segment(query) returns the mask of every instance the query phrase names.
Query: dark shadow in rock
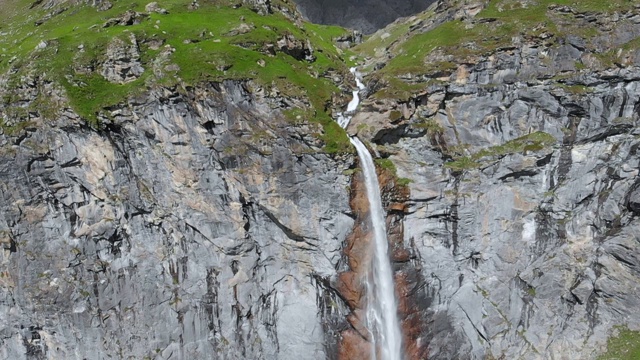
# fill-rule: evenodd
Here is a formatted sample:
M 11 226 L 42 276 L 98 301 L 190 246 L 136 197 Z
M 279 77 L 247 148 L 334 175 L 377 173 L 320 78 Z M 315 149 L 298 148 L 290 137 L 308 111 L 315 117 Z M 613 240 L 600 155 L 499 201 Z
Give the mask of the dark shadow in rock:
M 409 16 L 423 11 L 436 0 L 399 0 L 395 1 L 373 0 L 353 0 L 349 1 L 339 0 L 295 0 L 301 13 L 309 20 L 316 23 L 338 25 L 349 28 L 355 29 L 367 34 L 372 33 L 401 17 Z

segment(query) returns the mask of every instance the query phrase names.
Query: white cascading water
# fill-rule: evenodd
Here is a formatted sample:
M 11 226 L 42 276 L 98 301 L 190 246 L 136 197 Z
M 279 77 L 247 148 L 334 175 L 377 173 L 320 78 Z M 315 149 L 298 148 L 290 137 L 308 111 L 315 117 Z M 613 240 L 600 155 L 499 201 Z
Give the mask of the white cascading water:
M 338 118 L 337 121 L 340 126 L 345 129 L 348 126 L 351 119 L 351 113 L 355 111 L 358 106 L 360 101 L 359 96 L 359 91 L 365 89 L 364 85 L 359 78 L 356 68 L 351 68 L 350 70 L 352 74 L 356 77 L 356 81 L 357 89 L 352 91 L 353 96 L 347 107 L 346 114 L 341 114 L 343 113 L 338 114 Z
M 402 360 L 401 342 L 402 338 L 397 312 L 393 274 L 388 252 L 388 243 L 386 232 L 385 218 L 375 166 L 371 155 L 365 145 L 356 137 L 350 137 L 350 141 L 356 149 L 359 156 L 365 180 L 367 195 L 370 207 L 370 218 L 373 229 L 374 241 L 375 245 L 371 277 L 367 284 L 367 326 L 372 335 L 373 343 L 372 360 Z M 351 112 L 355 111 L 359 104 L 359 90 L 365 89 L 354 67 L 350 71 L 355 75 L 358 89 L 353 91 L 353 98 L 348 106 L 346 115 L 340 114 L 337 121 L 343 128 L 347 127 L 351 119 Z

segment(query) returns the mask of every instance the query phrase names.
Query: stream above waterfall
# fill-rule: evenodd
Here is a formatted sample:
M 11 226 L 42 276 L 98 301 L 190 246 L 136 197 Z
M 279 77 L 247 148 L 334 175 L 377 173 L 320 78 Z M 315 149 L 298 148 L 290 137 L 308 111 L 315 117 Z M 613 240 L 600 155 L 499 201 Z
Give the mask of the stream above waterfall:
M 372 343 L 372 360 L 402 360 L 402 335 L 399 324 L 393 272 L 389 258 L 387 233 L 386 232 L 385 217 L 375 165 L 372 157 L 366 146 L 354 135 L 350 140 L 356 149 L 359 157 L 364 177 L 369 207 L 370 220 L 374 239 L 373 255 L 370 274 L 367 278 L 366 285 L 367 293 L 366 326 L 371 335 Z M 344 128 L 348 126 L 353 112 L 357 109 L 360 101 L 359 92 L 365 88 L 355 68 L 351 68 L 351 72 L 355 75 L 358 89 L 353 91 L 353 98 L 348 105 L 346 114 L 339 114 L 337 122 Z

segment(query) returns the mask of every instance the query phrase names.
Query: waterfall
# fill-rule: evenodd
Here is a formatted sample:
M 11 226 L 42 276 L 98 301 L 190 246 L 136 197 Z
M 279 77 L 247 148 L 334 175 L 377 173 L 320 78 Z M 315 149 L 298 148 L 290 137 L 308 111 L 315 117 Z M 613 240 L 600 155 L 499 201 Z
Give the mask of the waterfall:
M 373 228 L 374 242 L 374 254 L 371 266 L 371 275 L 367 283 L 367 297 L 366 322 L 368 329 L 371 333 L 373 341 L 372 360 L 402 360 L 401 342 L 402 338 L 397 312 L 393 274 L 389 257 L 388 244 L 386 232 L 385 218 L 375 166 L 371 155 L 366 147 L 355 135 L 349 139 L 356 149 L 361 163 L 370 209 L 370 220 Z M 339 114 L 338 121 L 343 128 L 347 127 L 351 119 L 350 113 L 356 110 L 359 103 L 359 90 L 365 89 L 354 67 L 350 71 L 355 74 L 358 89 L 353 92 L 354 97 L 348 106 L 346 115 Z M 380 359 L 377 359 L 376 349 L 379 348 Z
M 362 166 L 370 209 L 370 214 L 375 244 L 371 278 L 368 284 L 367 325 L 374 338 L 374 355 L 376 346 L 380 346 L 381 360 L 401 360 L 401 333 L 397 313 L 393 276 L 388 251 L 388 242 L 386 234 L 385 216 L 382 204 L 375 166 L 372 158 L 369 152 L 362 142 L 356 137 L 351 137 L 351 143 L 356 147 Z
M 356 80 L 357 89 L 352 91 L 352 99 L 349 103 L 347 107 L 346 114 L 341 114 L 343 113 L 338 114 L 338 118 L 337 121 L 340 126 L 345 129 L 348 126 L 351 119 L 351 114 L 356 110 L 358 106 L 360 101 L 359 96 L 359 91 L 365 89 L 364 85 L 361 81 L 357 72 L 356 68 L 351 68 L 350 71 L 355 76 Z

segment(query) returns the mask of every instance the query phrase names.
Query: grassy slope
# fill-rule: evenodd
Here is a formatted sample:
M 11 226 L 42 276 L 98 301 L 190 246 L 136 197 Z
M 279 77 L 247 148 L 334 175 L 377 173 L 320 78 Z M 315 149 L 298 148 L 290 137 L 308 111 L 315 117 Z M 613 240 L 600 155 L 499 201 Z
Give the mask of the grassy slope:
M 225 79 L 253 80 L 261 86 L 276 87 L 284 95 L 306 99 L 310 103 L 309 120 L 323 124 L 327 152 L 343 151 L 349 147 L 345 133 L 330 118 L 325 109 L 337 87 L 322 75 L 332 70 L 346 72 L 346 65 L 332 40 L 346 32 L 342 28 L 304 23 L 299 27 L 279 13 L 262 16 L 245 7 L 234 8 L 224 1 L 205 2 L 196 10 L 189 10 L 185 1 L 173 0 L 161 1 L 160 5 L 170 11 L 168 15 L 152 14 L 138 25 L 102 28 L 104 22 L 129 10 L 144 12 L 144 4 L 119 1 L 108 11 L 100 12 L 89 6 L 73 7 L 39 26 L 33 23 L 52 11 L 38 8 L 28 9 L 32 1 L 10 0 L 1 6 L 8 19 L 0 26 L 0 73 L 14 72 L 13 81 L 19 82 L 20 76 L 28 72 L 35 72 L 64 86 L 75 110 L 89 121 L 95 122 L 96 116 L 104 107 L 124 101 L 129 95 L 151 86 L 179 84 L 192 85 L 205 81 L 219 81 Z M 140 46 L 141 58 L 145 73 L 136 81 L 123 85 L 109 83 L 96 72 L 82 74 L 73 69 L 79 66 L 90 67 L 103 61 L 107 44 L 116 36 L 126 41 L 130 33 L 135 34 Z M 285 34 L 292 35 L 301 40 L 309 39 L 314 48 L 315 62 L 299 61 L 283 53 L 270 56 L 262 49 L 266 43 L 274 43 Z M 176 49 L 169 61 L 178 65 L 180 70 L 166 73 L 160 78 L 153 75 L 150 69 L 160 50 L 153 50 L 146 44 L 152 40 L 160 40 Z M 253 30 L 243 34 L 232 33 L 244 22 Z M 35 48 L 43 40 L 49 45 L 40 51 Z M 257 64 L 264 61 L 264 67 Z
M 326 111 L 332 95 L 338 91 L 334 83 L 322 76 L 332 70 L 346 72 L 344 57 L 333 45 L 332 39 L 345 33 L 344 29 L 305 23 L 298 27 L 280 13 L 261 17 L 246 7 L 234 8 L 225 0 L 213 0 L 203 4 L 197 11 L 188 10 L 186 1 L 165 0 L 159 4 L 169 10 L 169 15 L 152 14 L 138 25 L 103 28 L 102 23 L 129 10 L 144 12 L 144 3 L 116 2 L 112 9 L 101 13 L 89 6 L 73 7 L 38 26 L 33 23 L 56 9 L 29 8 L 32 0 L 7 0 L 1 6 L 6 19 L 0 26 L 0 73 L 14 72 L 10 80 L 18 84 L 22 75 L 35 72 L 64 86 L 75 110 L 89 121 L 95 122 L 97 113 L 107 106 L 123 102 L 128 96 L 150 86 L 180 84 L 191 85 L 204 81 L 219 81 L 223 79 L 250 79 L 263 86 L 277 88 L 283 95 L 307 99 L 310 105 L 308 109 L 292 109 L 286 112 L 293 118 L 300 116 L 323 125 L 327 152 L 336 152 L 349 148 L 345 134 L 329 117 Z M 574 33 L 590 35 L 598 30 L 567 27 L 568 20 L 555 15 L 549 16 L 548 8 L 550 4 L 569 5 L 579 11 L 614 12 L 630 6 L 627 0 L 595 1 L 539 0 L 524 7 L 516 0 L 489 0 L 487 6 L 475 19 L 496 19 L 491 22 L 477 22 L 473 25 L 460 21 L 447 22 L 427 32 L 411 31 L 411 23 L 400 22 L 373 36 L 354 50 L 364 56 L 375 56 L 387 48 L 395 55 L 375 76 L 387 85 L 374 96 L 404 99 L 424 89 L 424 84 L 401 80 L 404 74 L 420 75 L 451 71 L 468 57 L 492 52 L 498 47 L 510 45 L 513 35 L 536 36 L 543 32 L 555 34 Z M 82 74 L 73 69 L 79 66 L 91 67 L 103 60 L 107 44 L 116 36 L 126 41 L 129 33 L 135 34 L 140 44 L 143 66 L 147 69 L 140 79 L 124 85 L 111 84 L 96 73 Z M 298 61 L 283 53 L 268 57 L 263 50 L 264 44 L 273 43 L 285 34 L 290 34 L 301 40 L 310 39 L 318 59 L 312 63 Z M 161 78 L 152 74 L 151 67 L 160 50 L 152 50 L 146 43 L 151 40 L 161 40 L 175 49 L 169 60 L 179 66 L 179 71 L 165 71 Z M 426 60 L 435 49 L 442 53 L 454 56 L 454 61 L 431 62 Z M 243 22 L 253 29 L 248 33 L 231 35 Z M 426 12 L 417 16 L 414 22 L 428 21 L 433 14 Z M 41 40 L 49 43 L 45 49 L 35 50 Z M 265 67 L 257 66 L 264 60 Z
M 630 330 L 626 328 L 618 328 L 618 335 L 609 339 L 606 353 L 598 357 L 598 360 L 635 360 L 640 359 L 640 332 Z
M 490 53 L 503 46 L 511 46 L 513 36 L 533 37 L 546 33 L 558 36 L 573 34 L 589 37 L 597 34 L 598 29 L 571 26 L 571 15 L 558 15 L 550 16 L 549 5 L 567 5 L 580 12 L 586 11 L 602 13 L 611 13 L 628 9 L 634 4 L 627 0 L 612 0 L 608 1 L 592 0 L 581 1 L 569 0 L 538 0 L 523 8 L 521 0 L 489 0 L 484 10 L 476 16 L 477 23 L 471 24 L 461 21 L 448 21 L 427 32 L 416 31 L 407 35 L 405 32 L 408 28 L 406 23 L 399 23 L 385 30 L 393 36 L 382 39 L 379 34 L 373 36 L 355 49 L 373 57 L 376 51 L 387 48 L 395 55 L 377 75 L 391 86 L 378 96 L 385 97 L 408 97 L 416 87 L 400 82 L 396 79 L 406 74 L 419 75 L 450 71 L 457 69 L 457 63 L 462 63 L 470 56 Z M 435 49 L 446 55 L 451 55 L 457 61 L 446 61 L 433 63 L 425 60 Z M 483 22 L 482 19 L 495 21 Z
M 409 22 L 398 22 L 368 38 L 364 43 L 357 46 L 355 50 L 366 56 L 380 59 L 386 63 L 385 67 L 371 75 L 372 79 L 382 84 L 373 96 L 404 101 L 425 90 L 427 85 L 418 75 L 425 75 L 434 81 L 442 75 L 449 76 L 461 63 L 472 62 L 479 55 L 488 55 L 500 48 L 513 46 L 513 37 L 534 38 L 544 33 L 549 37 L 561 37 L 571 34 L 588 39 L 599 34 L 597 27 L 580 27 L 571 14 L 558 14 L 549 10 L 550 5 L 567 5 L 577 12 L 614 13 L 630 9 L 635 4 L 626 0 L 612 0 L 608 1 L 592 0 L 581 1 L 569 0 L 531 0 L 525 8 L 520 0 L 487 0 L 485 8 L 476 16 L 474 23 L 456 20 L 445 22 L 427 31 L 418 23 L 429 23 L 433 18 L 433 13 L 425 12 Z M 536 133 L 467 156 L 453 148 L 447 151 L 454 160 L 445 165 L 455 171 L 459 171 L 480 167 L 488 161 L 512 153 L 534 151 L 553 145 L 554 141 L 548 134 Z M 558 85 L 573 93 L 582 93 L 589 90 L 580 86 L 567 86 L 559 83 Z M 624 45 L 623 49 L 638 48 L 640 39 L 635 39 Z M 614 48 L 610 53 L 598 55 L 602 58 L 613 57 Z M 440 55 L 435 58 L 446 59 L 441 61 L 432 61 L 436 52 Z M 613 66 L 613 62 L 602 61 L 605 66 Z M 394 55 L 387 60 L 385 50 Z M 576 69 L 584 68 L 584 64 L 576 64 Z M 416 24 L 415 30 L 410 30 L 412 24 Z

